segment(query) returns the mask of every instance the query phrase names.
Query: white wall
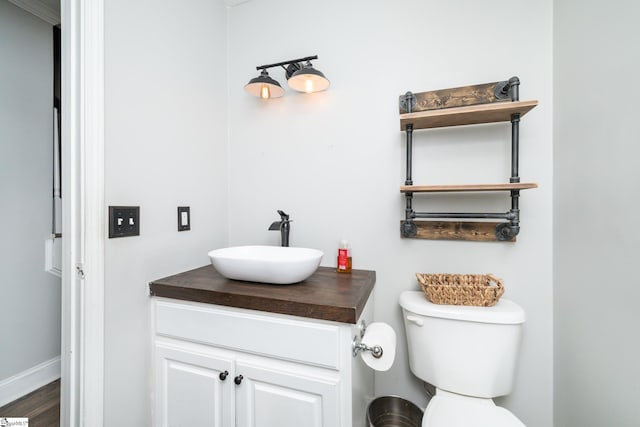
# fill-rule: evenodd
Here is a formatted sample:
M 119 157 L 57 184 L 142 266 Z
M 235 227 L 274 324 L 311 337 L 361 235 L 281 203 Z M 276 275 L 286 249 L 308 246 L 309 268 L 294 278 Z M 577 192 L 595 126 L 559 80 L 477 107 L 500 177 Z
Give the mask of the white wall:
M 554 7 L 554 239 L 555 426 L 640 426 L 640 368 L 639 311 L 640 287 L 637 271 L 639 231 L 636 219 L 639 208 L 640 180 L 638 161 L 640 154 L 637 132 L 637 103 L 640 93 L 637 77 L 640 73 L 640 54 L 638 49 L 640 4 L 632 0 L 623 0 L 612 3 L 555 0 Z
M 552 2 L 515 2 L 504 0 L 454 2 L 422 1 L 254 0 L 229 10 L 229 244 L 279 244 L 279 235 L 266 229 L 277 218 L 276 209 L 286 210 L 292 217 L 291 245 L 315 247 L 326 252 L 322 265 L 333 266 L 339 239 L 348 238 L 353 246 L 354 268 L 377 270 L 375 310 L 377 319 L 391 324 L 399 335 L 399 353 L 392 370 L 376 375 L 376 394 L 400 394 L 423 406 L 426 401 L 419 382 L 409 371 L 398 298 L 401 291 L 416 288 L 415 272 L 493 272 L 506 280 L 506 297 L 521 303 L 527 313 L 520 368 L 514 393 L 499 402 L 514 411 L 528 426 L 550 426 L 552 420 Z M 522 192 L 522 230 L 516 244 L 406 240 L 399 238 L 399 224 L 405 208 L 398 188 L 404 181 L 404 136 L 399 130 L 397 97 L 410 89 L 415 92 L 509 79 L 513 74 L 521 77 L 521 99 L 538 99 L 541 105 L 524 118 L 521 127 L 521 178 L 541 184 L 539 189 Z M 414 183 L 507 182 L 509 174 L 510 126 L 501 124 L 417 132 L 414 136 Z M 314 63 L 333 83 L 328 91 L 304 96 L 288 89 L 285 97 L 266 102 L 246 95 L 242 87 L 256 74 L 255 66 L 317 54 L 321 58 Z M 440 209 L 509 210 L 508 196 L 477 197 L 432 197 L 429 208 L 423 200 L 417 207 Z M 286 86 L 283 70 L 272 69 L 270 74 Z
M 60 356 L 60 279 L 44 272 L 44 244 L 52 230 L 52 194 L 53 44 L 52 26 L 4 0 L 0 0 L 0 151 L 0 222 L 2 229 L 0 240 L 0 295 L 2 318 L 0 322 L 0 382 Z
M 105 3 L 105 192 L 107 205 L 137 205 L 141 209 L 140 236 L 108 240 L 105 247 L 105 426 L 150 426 L 150 385 L 151 373 L 148 281 L 207 264 L 207 250 L 227 244 L 227 186 L 226 41 L 226 11 L 222 1 L 200 0 L 178 1 L 138 1 L 112 0 Z M 191 206 L 191 231 L 177 232 L 177 206 Z

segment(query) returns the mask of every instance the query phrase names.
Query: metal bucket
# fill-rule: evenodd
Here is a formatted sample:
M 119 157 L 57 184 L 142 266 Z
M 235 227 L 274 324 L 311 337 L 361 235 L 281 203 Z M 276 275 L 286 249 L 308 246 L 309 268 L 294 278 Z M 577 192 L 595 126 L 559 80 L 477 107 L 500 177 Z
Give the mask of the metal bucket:
M 398 396 L 382 396 L 373 400 L 369 405 L 367 412 L 367 427 L 421 427 L 423 414 L 422 410 L 414 404 Z

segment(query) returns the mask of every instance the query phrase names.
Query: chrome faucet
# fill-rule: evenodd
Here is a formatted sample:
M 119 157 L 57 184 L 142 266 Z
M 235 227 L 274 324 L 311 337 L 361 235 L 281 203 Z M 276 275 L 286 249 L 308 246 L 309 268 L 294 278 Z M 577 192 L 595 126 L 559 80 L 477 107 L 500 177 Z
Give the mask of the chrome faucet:
M 281 210 L 276 211 L 280 216 L 282 220 L 273 222 L 268 229 L 269 231 L 276 230 L 280 230 L 281 234 L 281 246 L 288 248 L 289 244 L 290 222 L 289 215 Z

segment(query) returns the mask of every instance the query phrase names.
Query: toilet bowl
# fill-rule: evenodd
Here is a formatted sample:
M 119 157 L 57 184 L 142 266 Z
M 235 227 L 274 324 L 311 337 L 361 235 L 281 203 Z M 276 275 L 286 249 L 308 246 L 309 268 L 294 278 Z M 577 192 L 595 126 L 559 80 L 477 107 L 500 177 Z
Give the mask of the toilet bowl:
M 422 420 L 422 427 L 526 427 L 515 415 L 506 409 L 495 405 L 491 399 L 478 399 L 437 390 L 435 396 L 430 400 Z
M 523 423 L 508 410 L 495 405 L 492 398 L 509 394 L 512 390 L 522 326 L 525 320 L 524 310 L 514 302 L 503 298 L 494 307 L 439 305 L 429 302 L 421 291 L 405 291 L 400 296 L 408 348 L 410 368 L 414 375 L 436 387 L 436 394 L 430 401 L 423 418 L 422 427 L 524 427 Z

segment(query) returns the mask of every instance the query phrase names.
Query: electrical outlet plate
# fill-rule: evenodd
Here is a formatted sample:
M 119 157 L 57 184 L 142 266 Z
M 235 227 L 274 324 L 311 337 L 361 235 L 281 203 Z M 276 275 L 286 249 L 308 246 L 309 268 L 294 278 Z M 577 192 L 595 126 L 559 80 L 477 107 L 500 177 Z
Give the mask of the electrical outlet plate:
M 186 206 L 182 206 L 177 208 L 178 216 L 178 231 L 185 231 L 190 230 L 190 207 Z
M 140 206 L 109 206 L 109 238 L 114 238 L 134 236 L 140 235 L 140 226 L 139 222 L 140 218 Z

